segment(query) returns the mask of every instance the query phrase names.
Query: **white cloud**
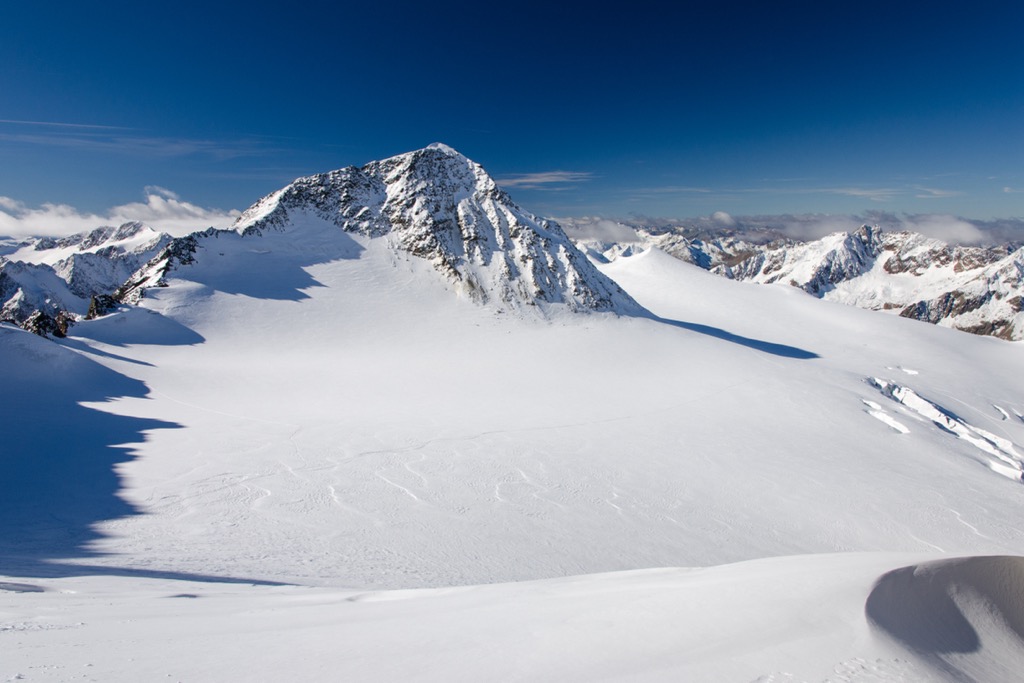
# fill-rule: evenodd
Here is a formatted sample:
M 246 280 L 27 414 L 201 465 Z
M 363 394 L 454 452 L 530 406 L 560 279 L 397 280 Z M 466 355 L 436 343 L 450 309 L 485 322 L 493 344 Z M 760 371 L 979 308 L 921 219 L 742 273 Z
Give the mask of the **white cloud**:
M 716 211 L 711 216 L 711 220 L 720 225 L 728 227 L 733 227 L 737 224 L 735 220 L 729 213 L 722 211 Z
M 204 208 L 180 199 L 174 192 L 155 186 L 146 186 L 145 201 L 116 206 L 102 213 L 83 212 L 69 205 L 46 203 L 34 208 L 10 197 L 0 197 L 0 235 L 15 237 L 40 236 L 62 236 L 91 230 L 101 226 L 116 226 L 129 221 L 140 221 L 155 229 L 178 236 L 209 227 L 229 227 L 240 211 Z
M 950 215 L 932 214 L 905 216 L 906 229 L 926 235 L 950 243 L 970 244 L 985 242 L 985 234 L 979 227 L 968 221 Z
M 788 237 L 805 240 L 815 239 L 837 232 L 851 232 L 865 225 L 877 226 L 886 231 L 904 231 L 915 232 L 950 243 L 965 244 L 974 244 L 986 241 L 987 233 L 975 224 L 959 217 L 942 214 L 898 214 L 880 211 L 871 211 L 856 215 L 842 215 L 816 214 L 746 217 L 738 219 L 740 228 L 765 227 L 777 230 Z
M 638 241 L 636 230 L 628 225 L 609 219 L 598 217 L 557 218 L 569 237 L 574 240 L 594 240 L 602 242 L 609 242 L 630 243 Z

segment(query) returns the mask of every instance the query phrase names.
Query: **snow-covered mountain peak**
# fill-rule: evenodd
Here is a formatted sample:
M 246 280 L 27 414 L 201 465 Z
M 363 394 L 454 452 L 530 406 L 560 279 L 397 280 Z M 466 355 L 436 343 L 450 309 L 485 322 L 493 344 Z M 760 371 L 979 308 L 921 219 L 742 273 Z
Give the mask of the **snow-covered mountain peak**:
M 437 150 L 451 156 L 457 156 L 465 158 L 463 155 L 453 148 L 442 142 L 433 142 L 424 149 L 429 150 Z
M 558 224 L 524 211 L 500 188 L 481 166 L 446 145 L 437 142 L 429 147 L 367 164 L 300 178 L 257 202 L 240 216 L 232 228 L 245 236 L 262 234 L 266 230 L 286 231 L 308 214 L 331 223 L 345 231 L 371 238 L 384 238 L 396 249 L 427 260 L 454 285 L 458 292 L 475 300 L 513 307 L 564 304 L 573 310 L 636 312 L 641 309 L 613 282 L 597 270 L 573 245 Z
M 8 260 L 36 264 L 48 264 L 53 265 L 76 254 L 91 253 L 111 253 L 124 254 L 151 251 L 156 244 L 169 242 L 169 236 L 137 221 L 131 221 L 118 226 L 101 226 L 90 231 L 77 233 L 69 236 L 33 238 L 26 241 L 6 257 Z

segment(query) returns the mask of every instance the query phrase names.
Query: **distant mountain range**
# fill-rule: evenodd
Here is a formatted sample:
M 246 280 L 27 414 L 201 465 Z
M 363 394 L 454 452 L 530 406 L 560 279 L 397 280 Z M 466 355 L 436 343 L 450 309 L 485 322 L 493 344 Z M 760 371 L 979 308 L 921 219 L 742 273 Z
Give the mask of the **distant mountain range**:
M 857 231 L 836 233 L 810 242 L 781 238 L 761 244 L 726 235 L 712 238 L 687 237 L 679 231 L 647 232 L 637 231 L 638 241 L 618 242 L 583 240 L 578 243 L 594 260 L 606 262 L 653 247 L 724 277 L 764 284 L 783 284 L 797 287 L 816 297 L 873 310 L 888 311 L 907 317 L 974 333 L 1018 341 L 1024 338 L 1024 248 L 1005 245 L 990 247 L 956 246 L 912 232 L 887 232 L 865 225 Z
M 267 230 L 280 231 L 310 218 L 329 222 L 345 232 L 386 240 L 397 253 L 428 260 L 457 293 L 478 302 L 516 310 L 562 305 L 573 311 L 640 312 L 640 308 L 617 284 L 599 272 L 556 223 L 522 210 L 479 165 L 443 144 L 434 144 L 424 149 L 356 167 L 301 178 L 258 201 L 238 218 L 231 230 L 208 230 L 176 239 L 135 222 L 60 239 L 36 238 L 8 247 L 0 260 L 0 319 L 41 334 L 61 336 L 77 320 L 98 315 L 120 303 L 137 303 L 148 288 L 161 286 L 167 274 L 202 257 L 211 241 L 227 234 L 255 240 Z M 781 239 L 760 243 L 729 235 L 693 237 L 681 230 L 637 231 L 638 241 L 618 242 L 583 240 L 577 245 L 596 262 L 606 262 L 652 247 L 725 277 L 766 284 L 788 284 L 825 299 L 1009 340 L 1024 340 L 1024 248 L 955 246 L 911 232 L 884 232 L 866 225 L 853 233 L 838 233 L 813 241 Z

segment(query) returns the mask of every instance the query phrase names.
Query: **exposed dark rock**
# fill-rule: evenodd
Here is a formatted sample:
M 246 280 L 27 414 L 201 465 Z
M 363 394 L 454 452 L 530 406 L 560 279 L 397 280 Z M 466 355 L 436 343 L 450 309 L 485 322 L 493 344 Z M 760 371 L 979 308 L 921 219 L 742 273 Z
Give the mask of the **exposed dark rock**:
M 108 314 L 114 311 L 119 303 L 113 296 L 101 294 L 91 297 L 88 311 L 85 317 L 86 320 L 91 320 Z
M 55 337 L 62 338 L 66 336 L 68 329 L 73 321 L 72 317 L 62 311 L 55 317 L 49 315 L 43 311 L 37 310 L 28 317 L 20 326 L 25 330 L 44 337 Z

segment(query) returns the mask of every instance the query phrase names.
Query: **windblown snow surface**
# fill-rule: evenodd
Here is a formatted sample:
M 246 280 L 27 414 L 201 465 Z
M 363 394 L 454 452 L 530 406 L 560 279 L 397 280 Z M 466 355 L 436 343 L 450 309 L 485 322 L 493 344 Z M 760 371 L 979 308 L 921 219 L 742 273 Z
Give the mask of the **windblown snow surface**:
M 222 235 L 194 265 L 174 271 L 136 307 L 78 325 L 58 344 L 0 326 L 5 375 L 4 497 L 0 514 L 0 679 L 5 680 L 395 680 L 990 681 L 1015 679 L 1024 660 L 1024 586 L 1021 461 L 1024 451 L 1023 346 L 821 301 L 795 289 L 769 288 L 723 279 L 652 249 L 601 267 L 652 314 L 503 313 L 456 296 L 427 262 L 308 216 L 260 238 Z

